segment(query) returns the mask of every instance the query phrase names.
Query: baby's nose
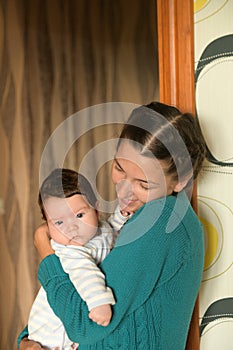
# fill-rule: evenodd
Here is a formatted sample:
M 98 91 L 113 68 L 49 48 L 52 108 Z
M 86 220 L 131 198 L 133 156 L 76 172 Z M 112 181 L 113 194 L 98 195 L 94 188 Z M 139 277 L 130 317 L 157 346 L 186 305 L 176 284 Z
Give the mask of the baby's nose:
M 74 218 L 69 218 L 71 219 L 67 220 L 65 228 L 66 230 L 77 229 L 79 228 L 79 221 L 74 215 Z

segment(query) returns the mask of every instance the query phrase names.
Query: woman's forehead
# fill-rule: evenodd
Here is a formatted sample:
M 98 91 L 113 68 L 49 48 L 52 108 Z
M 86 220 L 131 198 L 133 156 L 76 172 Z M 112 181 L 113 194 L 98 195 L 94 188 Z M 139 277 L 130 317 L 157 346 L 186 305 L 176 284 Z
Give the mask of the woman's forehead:
M 127 140 L 122 140 L 122 141 L 118 149 L 115 157 L 118 162 L 124 164 L 122 165 L 126 167 L 129 166 L 132 168 L 137 169 L 142 172 L 146 174 L 150 177 L 153 176 L 154 172 L 158 173 L 158 170 L 160 173 L 163 167 L 161 162 L 152 155 L 150 157 L 142 155 L 139 150 L 135 148 L 133 144 L 126 139 Z
M 137 142 L 130 140 L 125 139 L 121 141 L 121 142 L 116 153 L 116 159 L 120 158 L 128 160 L 133 162 L 136 164 L 141 165 L 150 164 L 150 166 L 154 166 L 158 161 L 155 156 L 151 153 L 152 154 L 146 156 L 140 153 L 142 148 L 139 148 L 139 144 Z

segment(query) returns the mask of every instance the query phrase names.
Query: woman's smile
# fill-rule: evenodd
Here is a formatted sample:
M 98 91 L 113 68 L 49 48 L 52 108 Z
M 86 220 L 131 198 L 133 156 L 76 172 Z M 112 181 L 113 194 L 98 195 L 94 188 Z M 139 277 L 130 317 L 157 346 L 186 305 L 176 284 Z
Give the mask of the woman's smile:
M 127 210 L 127 208 L 131 208 L 132 209 L 138 205 L 136 204 L 140 202 L 136 199 L 134 200 L 126 198 L 122 198 L 118 197 L 119 203 L 121 209 Z
M 159 161 L 155 158 L 142 155 L 127 139 L 122 141 L 117 151 L 112 168 L 112 180 L 115 185 L 116 183 L 116 189 L 117 195 L 121 209 L 132 213 L 134 212 L 147 202 L 163 197 L 172 193 L 175 189 L 177 182 L 173 180 L 171 175 L 165 175 L 165 170 L 163 162 Z

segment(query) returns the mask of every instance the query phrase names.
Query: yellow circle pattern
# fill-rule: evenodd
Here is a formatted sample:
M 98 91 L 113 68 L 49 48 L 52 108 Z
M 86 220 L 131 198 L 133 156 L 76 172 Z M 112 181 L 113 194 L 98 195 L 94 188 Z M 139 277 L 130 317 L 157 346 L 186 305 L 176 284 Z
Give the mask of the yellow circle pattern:
M 217 254 L 219 242 L 218 238 L 218 234 L 217 230 L 213 224 L 207 220 L 200 216 L 200 220 L 203 226 L 203 227 L 205 234 L 206 244 L 206 248 L 204 266 L 204 270 L 208 269 L 211 265 L 212 263 L 215 259 Z
M 206 4 L 209 0 L 195 0 L 194 3 L 194 13 L 195 13 L 201 10 Z

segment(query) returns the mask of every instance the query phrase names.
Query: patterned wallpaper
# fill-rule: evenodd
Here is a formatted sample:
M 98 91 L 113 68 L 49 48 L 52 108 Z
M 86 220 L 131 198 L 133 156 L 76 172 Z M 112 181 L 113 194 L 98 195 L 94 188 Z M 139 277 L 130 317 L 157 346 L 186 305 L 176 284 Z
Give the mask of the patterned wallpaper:
M 233 84 L 233 0 L 198 0 L 194 2 L 195 18 L 195 47 L 196 69 L 196 99 L 197 115 L 205 137 L 208 149 L 208 157 L 203 170 L 203 175 L 198 184 L 198 204 L 199 214 L 205 229 L 205 244 L 206 248 L 205 259 L 205 267 L 200 294 L 200 320 L 201 350 L 217 350 L 221 349 L 228 350 L 232 349 L 233 339 L 233 239 L 232 231 L 233 220 L 233 188 L 232 184 L 233 178 L 233 158 L 232 151 L 233 119 L 233 102 L 232 98 Z

